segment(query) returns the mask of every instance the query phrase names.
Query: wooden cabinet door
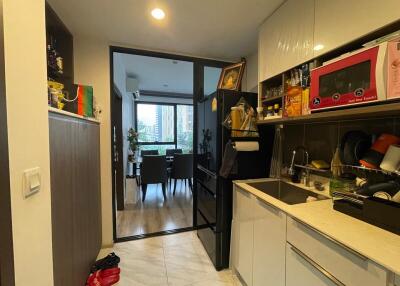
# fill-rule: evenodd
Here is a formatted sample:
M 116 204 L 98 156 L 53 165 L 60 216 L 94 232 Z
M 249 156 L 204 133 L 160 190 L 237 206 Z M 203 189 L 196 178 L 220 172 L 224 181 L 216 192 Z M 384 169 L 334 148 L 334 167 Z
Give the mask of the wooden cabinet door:
M 96 259 L 101 246 L 101 204 L 100 181 L 100 158 L 99 125 L 78 119 L 67 117 L 62 115 L 50 114 L 49 119 L 52 208 L 52 220 L 54 279 L 54 284 L 58 286 L 84 285 L 91 266 Z
M 303 256 L 294 251 L 290 244 L 287 244 L 286 259 L 286 286 L 341 286 L 333 282 L 328 278 L 327 274 L 320 270 L 314 265 L 306 260 Z
M 285 262 L 286 240 L 286 214 L 274 207 L 269 205 L 261 200 L 257 198 L 253 210 L 255 214 L 254 227 L 254 244 L 253 267 L 253 286 L 285 286 Z
M 399 19 L 400 15 L 399 9 L 400 5 L 399 0 L 386 0 L 382 1 L 374 0 L 315 0 L 315 30 L 314 39 L 315 45 L 324 45 L 323 49 L 314 52 L 317 56 L 332 50 L 374 31 Z
M 288 0 L 272 15 L 265 21 L 260 28 L 259 37 L 259 81 L 263 81 L 278 74 L 288 70 L 313 58 L 314 32 L 314 0 L 304 0 L 300 1 L 294 0 Z
M 236 252 L 234 256 L 235 257 L 234 266 L 237 271 L 248 286 L 252 286 L 253 260 L 253 207 L 254 197 L 249 193 L 236 187 L 235 198 L 235 231 L 236 235 L 235 239 L 236 243 Z

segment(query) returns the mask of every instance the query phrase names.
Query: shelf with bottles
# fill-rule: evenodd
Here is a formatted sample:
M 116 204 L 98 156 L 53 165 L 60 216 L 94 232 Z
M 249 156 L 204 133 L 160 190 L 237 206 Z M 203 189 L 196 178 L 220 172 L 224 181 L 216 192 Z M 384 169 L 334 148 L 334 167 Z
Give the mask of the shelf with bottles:
M 265 81 L 260 84 L 260 102 L 264 104 L 270 102 L 282 102 L 283 94 L 283 80 L 282 75 L 278 75 L 278 76 L 272 78 Z
M 307 63 L 293 69 L 283 74 L 284 86 L 284 104 L 283 117 L 289 118 L 308 115 L 310 114 L 309 105 L 310 81 L 310 70 L 314 67 L 314 63 L 310 62 L 312 63 Z
M 63 92 L 70 94 L 74 81 L 73 52 L 73 36 L 52 8 L 49 3 L 46 2 L 45 17 L 46 15 L 46 43 L 47 65 L 47 76 L 50 90 L 51 85 L 63 86 Z

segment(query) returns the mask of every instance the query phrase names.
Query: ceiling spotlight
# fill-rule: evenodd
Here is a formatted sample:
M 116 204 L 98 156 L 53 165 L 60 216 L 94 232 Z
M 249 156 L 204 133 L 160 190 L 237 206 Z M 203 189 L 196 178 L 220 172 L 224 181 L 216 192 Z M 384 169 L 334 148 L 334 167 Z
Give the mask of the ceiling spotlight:
M 320 44 L 316 44 L 318 45 L 314 46 L 314 50 L 316 51 L 320 51 L 320 50 L 324 49 L 324 45 Z
M 162 9 L 158 8 L 156 8 L 151 11 L 151 15 L 154 16 L 152 17 L 158 20 L 161 20 L 165 18 L 165 13 Z

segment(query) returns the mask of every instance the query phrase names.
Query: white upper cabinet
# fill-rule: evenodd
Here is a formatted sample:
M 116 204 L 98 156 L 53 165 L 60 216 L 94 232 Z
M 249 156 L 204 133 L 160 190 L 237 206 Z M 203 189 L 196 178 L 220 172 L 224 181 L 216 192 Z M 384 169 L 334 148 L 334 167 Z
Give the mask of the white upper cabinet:
M 264 22 L 260 28 L 259 35 L 259 82 L 263 81 L 313 58 L 313 54 L 314 14 L 314 0 L 288 0 L 272 15 Z
M 337 48 L 395 21 L 400 19 L 400 0 L 385 0 L 381 1 L 377 0 L 315 0 L 315 31 L 314 38 L 315 46 L 323 44 L 324 48 L 314 52 L 316 57 L 317 56 Z

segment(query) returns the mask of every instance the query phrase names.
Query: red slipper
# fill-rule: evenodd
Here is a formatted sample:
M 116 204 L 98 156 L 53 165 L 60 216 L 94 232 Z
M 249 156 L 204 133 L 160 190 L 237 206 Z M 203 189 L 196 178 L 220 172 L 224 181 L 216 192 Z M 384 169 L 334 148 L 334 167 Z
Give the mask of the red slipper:
M 104 278 L 105 277 L 116 275 L 119 275 L 121 271 L 119 267 L 113 267 L 115 268 L 105 269 L 100 272 L 100 277 Z
M 104 286 L 111 286 L 115 284 L 120 281 L 120 276 L 118 275 L 112 275 L 114 276 L 109 276 L 101 278 L 100 278 L 101 280 L 101 284 L 99 285 Z
M 91 274 L 90 275 L 87 280 L 86 285 L 87 286 L 93 286 L 96 284 L 93 284 L 96 278 L 97 280 L 100 276 L 100 271 L 97 271 Z

